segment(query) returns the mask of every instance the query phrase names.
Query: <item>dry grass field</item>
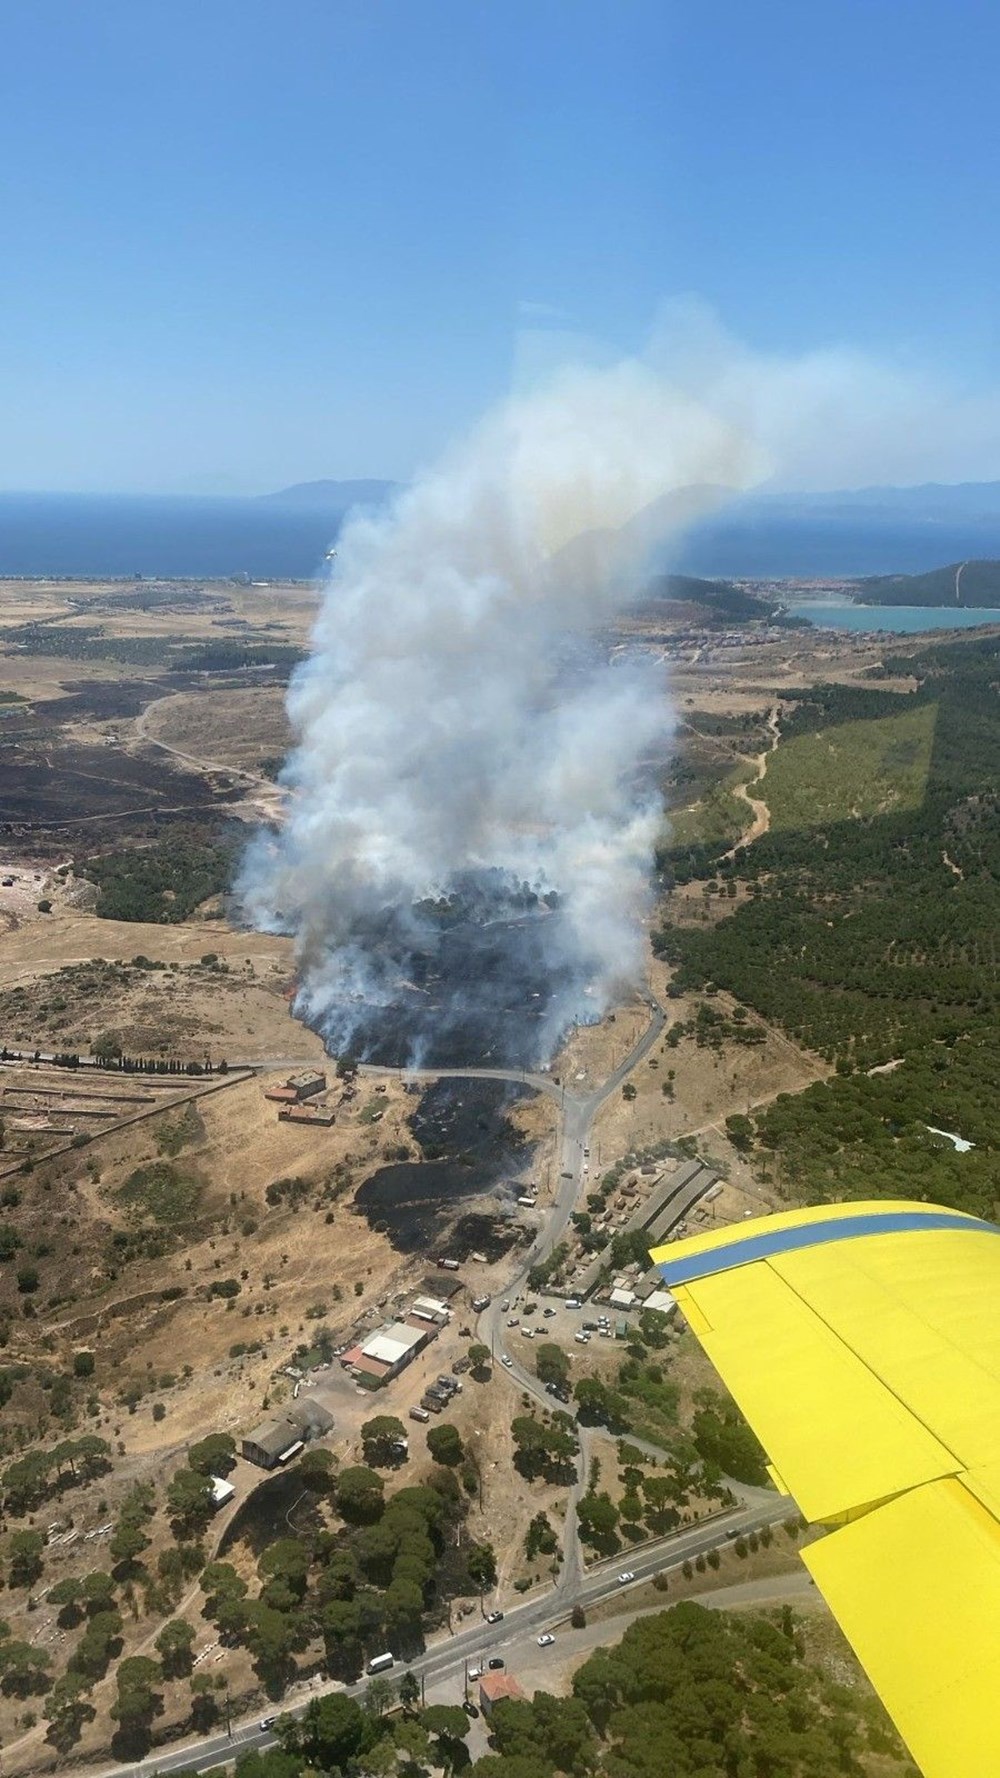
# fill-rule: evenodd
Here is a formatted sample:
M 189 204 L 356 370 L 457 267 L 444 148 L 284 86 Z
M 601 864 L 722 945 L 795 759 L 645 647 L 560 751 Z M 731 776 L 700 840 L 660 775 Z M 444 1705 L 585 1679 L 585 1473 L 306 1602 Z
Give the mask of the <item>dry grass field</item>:
M 307 585 L 7 583 L 0 604 L 0 1043 L 10 1050 L 85 1053 L 102 1037 L 132 1054 L 230 1066 L 229 1076 L 152 1076 L 57 1069 L 12 1058 L 0 1067 L 0 1464 L 91 1432 L 109 1443 L 107 1473 L 68 1485 L 0 1534 L 0 1565 L 9 1570 L 12 1531 L 53 1526 L 40 1582 L 5 1586 L 3 1613 L 15 1637 L 46 1648 L 59 1674 L 75 1641 L 44 1596 L 61 1579 L 112 1568 L 108 1531 L 136 1482 L 156 1484 L 158 1505 L 143 1561 L 150 1574 L 174 1544 L 162 1507 L 164 1489 L 193 1441 L 214 1430 L 238 1434 L 292 1394 L 284 1366 L 322 1335 L 330 1348 L 375 1325 L 421 1284 L 440 1245 L 392 1243 L 389 1218 L 361 1213 L 355 1197 L 378 1170 L 417 1148 L 409 1122 L 422 1100 L 397 1079 L 362 1077 L 346 1100 L 319 1039 L 290 1015 L 295 965 L 291 940 L 237 929 L 214 893 L 176 919 L 103 919 L 90 865 L 189 843 L 231 846 L 261 820 L 281 819 L 275 777 L 289 740 L 283 693 L 296 654 L 307 647 L 317 594 Z M 635 1148 L 688 1136 L 728 1180 L 714 1213 L 731 1220 L 768 1195 L 727 1140 L 725 1117 L 819 1077 L 819 1065 L 771 1031 L 750 1047 L 733 1037 L 734 1006 L 720 994 L 711 1002 L 726 1027 L 719 1041 L 698 1042 L 699 997 L 668 1000 L 672 1027 L 634 1074 L 635 1098 L 613 1095 L 592 1132 L 595 1174 Z M 501 1592 L 546 1579 L 551 1557 L 525 1558 L 527 1522 L 544 1509 L 560 1537 L 566 1494 L 513 1472 L 510 1422 L 521 1407 L 518 1388 L 499 1366 L 489 1384 L 469 1380 L 449 1415 L 477 1456 L 485 1505 L 471 1504 L 468 1529 L 496 1546 Z M 783 684 L 862 676 L 878 658 L 872 643 L 792 635 L 758 646 L 676 646 L 672 682 L 679 714 L 759 719 Z M 474 1293 L 501 1294 L 514 1262 L 499 1249 L 485 1260 L 462 1259 L 463 1294 L 451 1326 L 384 1397 L 359 1392 L 338 1365 L 310 1372 L 307 1387 L 335 1416 L 327 1444 L 341 1464 L 358 1461 L 360 1424 L 377 1411 L 402 1414 L 469 1346 Z M 646 1026 L 647 1009 L 638 1002 L 572 1034 L 552 1067 L 568 1087 L 587 1091 L 610 1073 Z M 52 1763 L 41 1697 L 0 1687 L 0 1739 L 7 1773 L 31 1773 Z M 262 1089 L 301 1066 L 327 1066 L 336 1121 L 327 1129 L 279 1122 Z M 527 1095 L 503 1112 L 525 1139 L 523 1174 L 542 1184 L 541 1210 L 519 1220 L 536 1228 L 554 1180 L 555 1104 Z M 118 1586 L 123 1655 L 149 1649 L 167 1614 L 127 1575 Z M 210 1648 L 204 1669 L 226 1681 L 237 1710 L 264 1702 L 245 1650 Z M 67 1769 L 107 1757 L 113 1667 Z M 509 1211 L 510 1185 L 459 1195 L 450 1211 L 486 1229 Z M 709 1370 L 687 1341 L 669 1352 L 684 1419 Z M 692 888 L 679 893 L 667 917 L 723 919 L 732 909 Z M 214 1640 L 193 1584 L 168 1609 L 195 1625 L 199 1652 Z M 578 1369 L 612 1376 L 621 1352 L 566 1344 Z M 168 1684 L 157 1736 L 186 1719 L 189 1686 Z M 392 1485 L 406 1485 L 427 1470 L 426 1430 L 411 1422 L 411 1460 Z M 243 1501 L 262 1473 L 240 1462 L 232 1476 Z M 649 983 L 661 999 L 671 986 L 664 966 L 650 962 Z M 230 1559 L 250 1577 L 250 1553 L 238 1542 Z M 606 1483 L 615 1463 L 609 1442 L 598 1439 Z M 637 620 L 630 640 L 665 647 Z M 211 1525 L 210 1555 L 226 1515 Z

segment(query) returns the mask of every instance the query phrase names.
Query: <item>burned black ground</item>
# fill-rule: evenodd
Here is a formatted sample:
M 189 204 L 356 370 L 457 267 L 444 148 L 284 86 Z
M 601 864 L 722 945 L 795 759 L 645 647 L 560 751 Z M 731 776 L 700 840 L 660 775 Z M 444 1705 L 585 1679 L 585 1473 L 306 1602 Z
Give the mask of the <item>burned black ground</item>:
M 448 1237 L 461 1225 L 456 1213 L 473 1199 L 496 1193 L 497 1215 L 466 1216 L 464 1242 L 469 1252 L 500 1241 L 505 1207 L 513 1211 L 517 1190 L 512 1177 L 529 1165 L 532 1149 L 507 1113 L 528 1090 L 507 1082 L 441 1081 L 429 1088 L 409 1123 L 424 1158 L 382 1167 L 359 1188 L 354 1205 L 372 1227 L 385 1231 L 393 1246 L 402 1252 L 433 1251 Z M 507 1246 L 517 1237 L 513 1226 Z

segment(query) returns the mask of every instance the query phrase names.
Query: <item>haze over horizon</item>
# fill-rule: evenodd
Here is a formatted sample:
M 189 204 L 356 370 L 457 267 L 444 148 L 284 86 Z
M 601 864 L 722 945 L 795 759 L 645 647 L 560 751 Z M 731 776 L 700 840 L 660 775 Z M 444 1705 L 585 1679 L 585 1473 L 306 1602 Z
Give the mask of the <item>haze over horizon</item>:
M 966 11 L 960 32 L 941 0 L 901 9 L 885 0 L 805 14 L 786 0 L 757 15 L 727 0 L 710 10 L 647 1 L 513 4 L 489 13 L 431 0 L 417 14 L 395 0 L 378 9 L 223 0 L 212 6 L 96 0 L 81 10 L 45 0 L 8 14 L 1 137 L 9 170 L 0 320 L 9 349 L 0 376 L 7 426 L 0 441 L 0 489 L 113 493 L 255 494 L 326 477 L 410 480 L 494 403 L 568 361 L 595 368 L 632 355 L 695 385 L 720 377 L 754 426 L 789 442 L 780 483 L 810 489 L 1000 477 L 1000 347 L 994 303 L 1000 256 L 988 216 L 998 162 L 991 120 L 1000 20 L 985 8 Z

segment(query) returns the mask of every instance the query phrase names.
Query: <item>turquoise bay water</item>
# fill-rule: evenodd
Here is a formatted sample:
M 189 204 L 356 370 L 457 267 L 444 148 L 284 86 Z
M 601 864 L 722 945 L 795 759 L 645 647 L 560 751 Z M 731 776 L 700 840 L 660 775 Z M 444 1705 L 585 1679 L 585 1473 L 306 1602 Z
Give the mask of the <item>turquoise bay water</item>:
M 837 600 L 811 600 L 788 603 L 786 608 L 790 614 L 807 619 L 814 626 L 861 632 L 880 631 L 907 634 L 918 633 L 935 629 L 964 628 L 1000 623 L 1000 609 L 949 607 L 868 606 Z

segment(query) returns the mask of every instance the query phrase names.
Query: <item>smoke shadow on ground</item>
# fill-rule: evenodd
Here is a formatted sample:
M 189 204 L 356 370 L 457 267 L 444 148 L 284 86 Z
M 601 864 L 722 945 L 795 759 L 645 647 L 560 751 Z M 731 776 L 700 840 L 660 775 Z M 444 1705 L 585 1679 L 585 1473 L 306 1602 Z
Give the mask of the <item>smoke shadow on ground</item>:
M 455 1226 L 457 1213 L 474 1199 L 495 1193 L 496 1209 L 489 1217 L 475 1219 L 476 1237 L 469 1228 L 470 1244 L 493 1246 L 504 1236 L 498 1225 L 510 1221 L 509 1246 L 519 1236 L 513 1215 L 518 1188 L 511 1178 L 526 1167 L 534 1150 L 507 1115 L 514 1104 L 528 1096 L 530 1090 L 504 1081 L 446 1081 L 435 1082 L 423 1095 L 408 1124 L 424 1158 L 382 1167 L 357 1190 L 354 1207 L 401 1252 L 429 1251 L 438 1246 Z

